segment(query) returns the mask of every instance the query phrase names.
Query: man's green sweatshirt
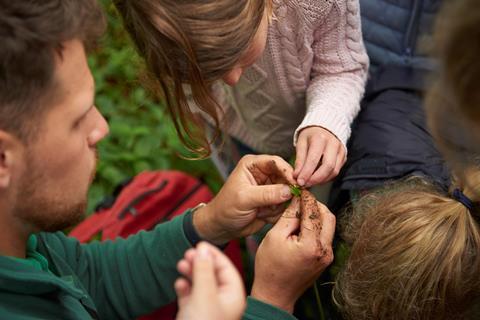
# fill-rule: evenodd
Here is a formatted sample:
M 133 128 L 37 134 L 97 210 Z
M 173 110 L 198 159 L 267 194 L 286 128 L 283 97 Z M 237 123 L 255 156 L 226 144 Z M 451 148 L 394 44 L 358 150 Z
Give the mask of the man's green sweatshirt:
M 0 256 L 0 319 L 14 320 L 19 319 L 132 319 L 150 312 L 175 300 L 173 285 L 179 275 L 176 270 L 176 264 L 191 246 L 183 230 L 183 214 L 169 222 L 161 224 L 151 231 L 139 233 L 126 239 L 82 244 L 60 232 L 54 233 L 41 233 L 37 235 L 34 250 L 40 257 L 36 263 L 26 263 L 20 259 Z M 295 318 L 279 309 L 250 298 L 244 318 L 251 320 L 270 319 L 289 320 Z

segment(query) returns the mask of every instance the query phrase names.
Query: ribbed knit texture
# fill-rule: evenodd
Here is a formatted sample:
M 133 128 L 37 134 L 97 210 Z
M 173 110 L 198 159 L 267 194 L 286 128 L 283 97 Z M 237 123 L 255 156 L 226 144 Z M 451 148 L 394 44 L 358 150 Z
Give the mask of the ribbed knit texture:
M 234 88 L 217 85 L 214 91 L 219 101 L 225 109 L 226 123 L 224 130 L 259 152 L 281 155 L 287 157 L 293 154 L 295 142 L 300 130 L 310 126 L 320 126 L 327 129 L 338 137 L 345 146 L 350 134 L 350 126 L 359 109 L 367 74 L 368 60 L 362 39 L 358 0 L 274 0 L 274 10 L 275 16 L 269 27 L 267 45 L 265 51 L 259 61 L 247 70 Z

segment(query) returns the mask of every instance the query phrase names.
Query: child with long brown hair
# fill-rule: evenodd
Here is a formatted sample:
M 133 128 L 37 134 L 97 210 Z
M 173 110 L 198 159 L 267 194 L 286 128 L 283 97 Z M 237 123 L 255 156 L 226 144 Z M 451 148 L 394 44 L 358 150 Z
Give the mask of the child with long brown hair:
M 116 5 L 140 53 L 145 59 L 156 92 L 163 97 L 183 141 L 189 148 L 208 156 L 211 143 L 205 134 L 203 120 L 193 114 L 199 110 L 203 116 L 216 130 L 220 129 L 233 138 L 233 149 L 225 153 L 231 158 L 226 161 L 229 166 L 238 159 L 232 154 L 245 152 L 275 154 L 288 158 L 292 156 L 296 145 L 295 177 L 300 185 L 308 186 L 329 181 L 335 177 L 344 163 L 346 155 L 346 142 L 350 134 L 350 125 L 359 110 L 367 73 L 368 59 L 362 42 L 358 0 L 306 1 L 280 0 L 217 0 L 195 1 L 149 0 L 115 0 Z M 232 86 L 225 87 L 220 80 Z

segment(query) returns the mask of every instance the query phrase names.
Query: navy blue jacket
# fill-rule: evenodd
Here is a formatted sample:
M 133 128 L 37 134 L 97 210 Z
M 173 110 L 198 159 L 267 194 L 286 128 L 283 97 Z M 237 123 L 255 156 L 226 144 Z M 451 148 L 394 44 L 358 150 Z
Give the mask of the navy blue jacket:
M 378 66 L 387 65 L 405 66 L 423 69 L 432 69 L 434 63 L 427 56 L 424 43 L 428 43 L 431 37 L 431 32 L 435 16 L 442 2 L 441 0 L 360 0 L 360 7 L 362 19 L 362 26 L 363 36 L 367 50 L 371 63 L 371 72 L 376 72 Z
M 379 81 L 376 86 L 371 86 L 368 95 L 364 98 L 362 110 L 353 124 L 352 137 L 349 143 L 349 157 L 343 171 L 343 177 L 341 181 L 341 188 L 351 190 L 367 189 L 380 186 L 388 180 L 395 180 L 411 175 L 418 175 L 427 177 L 435 182 L 442 188 L 448 188 L 450 181 L 450 175 L 443 159 L 436 147 L 427 127 L 422 102 L 421 91 L 411 88 L 406 88 L 407 82 L 415 86 L 414 71 L 400 67 L 391 67 L 386 72 L 388 81 L 387 85 L 382 86 L 383 82 Z M 395 86 L 395 79 L 399 81 Z
M 369 83 L 366 95 L 362 103 L 362 109 L 355 121 L 352 128 L 352 133 L 348 146 L 348 159 L 334 185 L 330 197 L 329 206 L 334 213 L 350 200 L 351 191 L 363 191 L 382 186 L 387 182 L 401 179 L 408 176 L 422 176 L 434 183 L 440 188 L 446 191 L 450 184 L 450 171 L 436 147 L 427 127 L 423 105 L 423 83 L 424 73 L 413 68 L 394 66 L 382 66 L 374 75 Z
M 450 174 L 442 157 L 436 148 L 427 128 L 422 99 L 426 88 L 426 80 L 435 64 L 422 50 L 422 42 L 431 39 L 431 31 L 436 13 L 439 9 L 442 0 L 360 0 L 363 35 L 372 66 L 365 96 L 362 102 L 362 109 L 352 127 L 352 133 L 348 146 L 348 159 L 334 185 L 330 201 L 333 210 L 338 209 L 343 202 L 342 198 L 348 200 L 349 190 L 366 190 L 381 186 L 388 181 L 397 180 L 410 175 L 419 175 L 427 177 L 444 189 L 450 185 Z

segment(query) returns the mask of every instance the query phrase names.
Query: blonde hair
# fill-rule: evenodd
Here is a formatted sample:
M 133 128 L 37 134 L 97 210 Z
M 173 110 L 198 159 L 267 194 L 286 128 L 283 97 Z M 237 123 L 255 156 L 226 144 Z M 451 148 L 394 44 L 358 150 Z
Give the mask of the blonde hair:
M 466 196 L 476 202 L 473 210 L 467 209 L 464 205 L 420 178 L 410 179 L 376 191 L 362 198 L 349 211 L 345 218 L 344 236 L 351 246 L 351 256 L 339 276 L 333 293 L 335 301 L 345 316 L 351 319 L 454 319 L 473 318 L 480 291 L 480 239 L 479 220 L 480 171 L 466 163 L 479 164 L 478 158 L 480 135 L 474 131 L 480 123 L 480 92 L 477 88 L 480 77 L 480 2 L 476 0 L 456 0 L 448 3 L 438 18 L 436 29 L 436 54 L 439 59 L 440 67 L 435 83 L 428 95 L 426 104 L 429 122 L 432 132 L 443 152 L 462 174 L 460 188 Z
M 344 221 L 343 235 L 351 247 L 351 254 L 344 268 L 339 274 L 333 294 L 335 301 L 346 318 L 353 319 L 460 319 L 466 317 L 472 306 L 472 301 L 479 296 L 480 284 L 480 232 L 477 217 L 477 208 L 471 212 L 463 204 L 442 192 L 431 184 L 420 178 L 412 178 L 386 188 L 382 188 L 362 198 L 350 210 Z M 462 187 L 465 195 L 474 199 L 480 188 L 480 172 L 476 171 L 469 175 L 471 185 Z
M 198 108 L 211 118 L 216 128 L 215 138 L 219 135 L 219 107 L 211 92 L 211 84 L 222 77 L 232 69 L 248 49 L 270 4 L 269 0 L 205 0 L 201 1 L 189 0 L 114 0 L 115 5 L 122 16 L 125 24 L 141 56 L 145 59 L 150 76 L 150 87 L 165 103 L 174 122 L 176 130 L 181 140 L 187 148 L 204 156 L 210 155 L 210 145 L 202 126 L 202 121 L 196 117 L 190 108 L 184 84 L 191 86 L 191 96 Z
M 426 97 L 426 107 L 431 130 L 441 150 L 452 165 L 459 167 L 464 166 L 466 162 L 479 165 L 480 156 L 480 92 L 479 88 L 480 74 L 480 16 L 480 2 L 476 0 L 457 0 L 446 3 L 437 20 L 435 31 L 434 55 L 439 59 L 439 69 L 431 89 Z

